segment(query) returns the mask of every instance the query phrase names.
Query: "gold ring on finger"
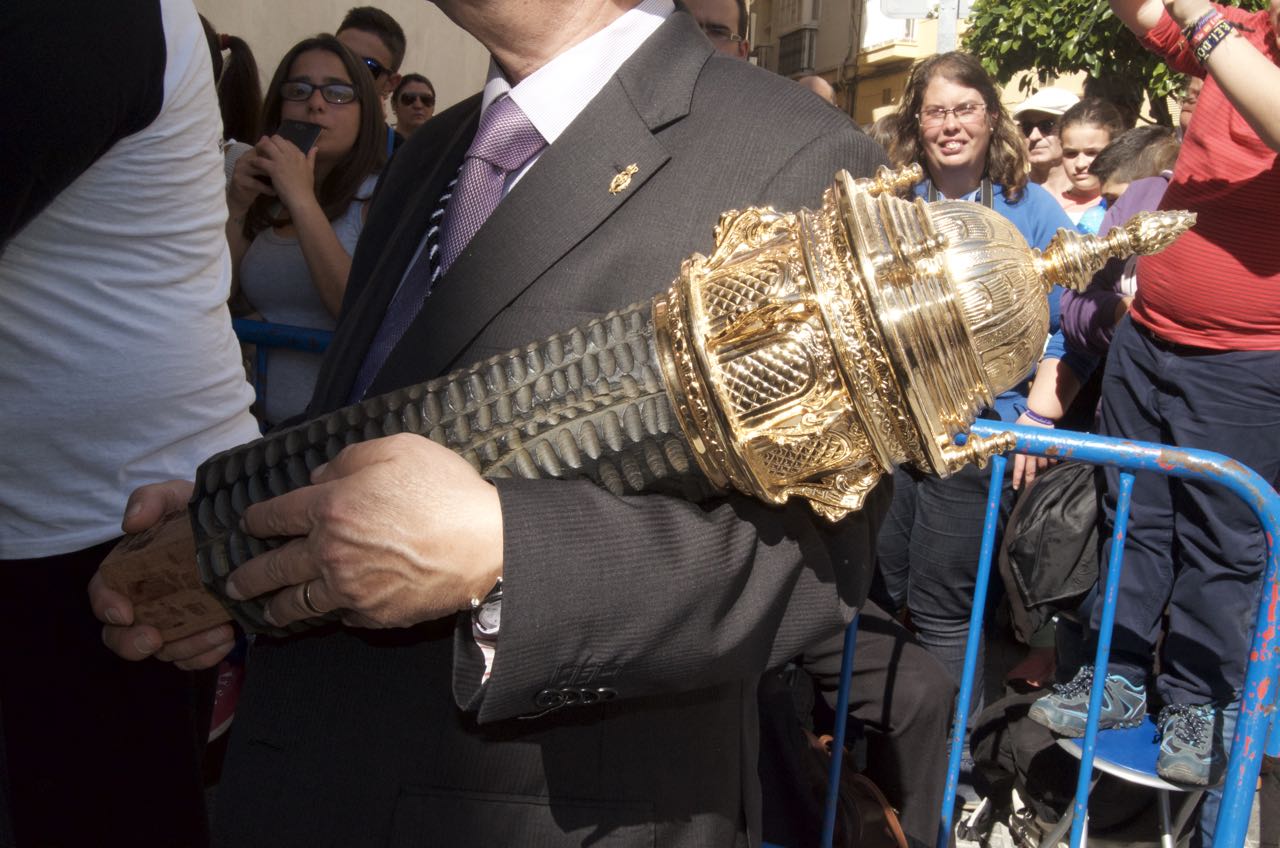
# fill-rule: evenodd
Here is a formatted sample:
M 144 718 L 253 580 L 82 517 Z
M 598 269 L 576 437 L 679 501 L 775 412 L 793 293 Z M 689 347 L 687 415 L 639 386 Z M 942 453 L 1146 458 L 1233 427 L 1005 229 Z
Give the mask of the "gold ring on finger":
M 312 586 L 319 580 L 314 580 L 303 584 L 302 595 L 302 604 L 306 610 L 315 616 L 321 616 L 326 614 L 316 606 L 311 596 L 311 592 Z

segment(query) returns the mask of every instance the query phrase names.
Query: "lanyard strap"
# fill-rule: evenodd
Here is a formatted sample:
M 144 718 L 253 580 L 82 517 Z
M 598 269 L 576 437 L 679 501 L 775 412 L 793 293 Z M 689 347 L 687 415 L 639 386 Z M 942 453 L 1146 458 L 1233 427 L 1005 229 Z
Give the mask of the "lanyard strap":
M 989 209 L 993 209 L 993 186 L 989 179 L 984 177 L 980 185 L 979 198 L 979 203 Z M 936 202 L 942 199 L 933 182 L 930 179 L 927 184 L 927 201 L 931 203 Z

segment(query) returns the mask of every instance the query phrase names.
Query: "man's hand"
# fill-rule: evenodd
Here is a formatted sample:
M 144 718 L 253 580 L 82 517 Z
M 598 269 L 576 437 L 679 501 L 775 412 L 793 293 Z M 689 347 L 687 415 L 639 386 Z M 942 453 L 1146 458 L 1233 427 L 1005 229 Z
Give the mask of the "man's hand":
M 128 598 L 108 588 L 99 572 L 91 579 L 88 589 L 91 606 L 96 617 L 104 623 L 103 640 L 109 649 L 126 660 L 140 660 L 153 656 L 187 670 L 208 668 L 217 664 L 234 646 L 235 634 L 230 624 L 224 624 L 168 643 L 164 642 L 157 628 L 144 625 L 134 625 L 134 610 Z M 192 482 L 176 480 L 142 487 L 132 492 L 121 527 L 127 533 L 139 533 L 158 523 L 163 516 L 175 510 L 184 509 L 192 490 Z
M 240 599 L 277 591 L 267 606 L 268 618 L 280 626 L 336 609 L 350 625 L 374 627 L 401 627 L 446 616 L 468 607 L 471 597 L 483 597 L 501 575 L 503 559 L 502 518 L 497 489 L 481 478 L 465 460 L 445 448 L 419 436 L 399 435 L 350 446 L 311 474 L 313 484 L 251 507 L 244 514 L 245 531 L 260 537 L 299 537 L 238 567 L 226 585 L 229 594 Z

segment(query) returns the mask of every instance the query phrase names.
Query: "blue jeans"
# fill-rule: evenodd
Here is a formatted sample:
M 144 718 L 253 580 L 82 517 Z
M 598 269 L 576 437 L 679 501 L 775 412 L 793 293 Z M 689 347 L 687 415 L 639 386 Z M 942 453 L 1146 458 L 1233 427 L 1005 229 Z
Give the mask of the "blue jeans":
M 905 601 L 920 642 L 939 660 L 958 684 L 961 678 L 991 470 L 969 466 L 946 480 L 924 475 L 903 467 L 894 472 L 895 495 L 878 537 L 879 566 L 889 600 L 899 607 Z M 984 680 L 981 649 L 975 674 L 972 710 L 981 705 Z M 1000 522 L 1001 531 L 1011 506 L 1011 483 L 1006 475 Z
M 1265 544 L 1257 518 L 1242 500 L 1217 484 L 1138 472 L 1135 479 L 1109 669 L 1141 681 L 1149 671 L 1163 612 L 1168 608 L 1169 623 L 1157 688 L 1165 703 L 1231 702 L 1241 690 L 1265 558 Z M 1280 475 L 1280 351 L 1203 351 L 1162 342 L 1127 318 L 1119 326 L 1109 354 L 1102 391 L 1102 432 L 1107 435 L 1221 452 L 1253 468 L 1268 481 Z M 1108 467 L 1105 506 L 1108 537 L 1114 521 L 1119 472 Z M 1102 606 L 1095 605 L 1090 626 L 1096 635 Z M 1104 569 L 1107 561 L 1109 540 L 1101 558 Z

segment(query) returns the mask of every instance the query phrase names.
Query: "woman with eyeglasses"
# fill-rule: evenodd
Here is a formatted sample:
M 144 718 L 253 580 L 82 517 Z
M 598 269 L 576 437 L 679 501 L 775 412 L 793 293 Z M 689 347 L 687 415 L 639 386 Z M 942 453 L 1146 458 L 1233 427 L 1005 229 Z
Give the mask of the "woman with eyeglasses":
M 1071 222 L 1049 193 L 1027 180 L 1026 153 L 1016 128 L 1002 106 L 996 86 L 973 55 L 955 52 L 933 56 L 914 69 L 893 122 L 894 134 L 887 153 L 897 166 L 921 163 L 928 178 L 916 188 L 916 194 L 930 201 L 967 200 L 984 204 L 1011 221 L 1031 246 L 1044 249 L 1059 228 L 1071 228 Z M 944 664 L 958 682 L 961 675 L 984 517 L 989 471 L 970 466 L 946 480 L 923 475 L 904 466 L 895 473 L 894 502 L 881 530 L 878 549 L 887 602 L 895 609 L 905 601 L 921 642 Z M 982 417 L 1027 423 L 1035 413 L 1026 406 L 1029 380 L 999 396 Z M 1060 334 L 1038 367 L 1057 369 L 1065 380 L 1076 380 L 1070 368 L 1059 366 L 1065 353 Z M 1018 486 L 1034 475 L 1035 466 L 1021 462 L 1005 486 Z M 1051 333 L 1057 333 L 1057 291 L 1050 297 Z M 974 690 L 978 699 L 983 691 L 982 662 L 979 658 Z M 1001 502 L 1008 511 L 1010 497 Z
M 269 85 L 263 108 L 263 127 L 277 128 L 286 120 L 305 122 L 320 127 L 314 143 L 306 153 L 275 129 L 238 160 L 228 193 L 229 219 L 227 228 L 235 282 L 266 321 L 313 328 L 333 329 L 346 286 L 353 251 L 379 171 L 385 160 L 383 118 L 371 75 L 362 62 L 332 36 L 324 35 L 302 41 L 286 54 Z M 319 354 L 278 349 L 271 354 L 262 417 L 272 425 L 303 411 L 310 397 L 320 362 Z
M 433 115 L 436 99 L 435 89 L 430 80 L 421 74 L 410 73 L 404 75 L 392 95 L 392 106 L 396 119 L 395 131 L 406 139 Z

